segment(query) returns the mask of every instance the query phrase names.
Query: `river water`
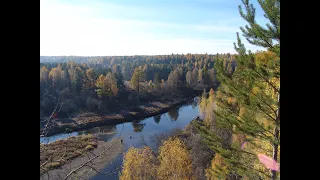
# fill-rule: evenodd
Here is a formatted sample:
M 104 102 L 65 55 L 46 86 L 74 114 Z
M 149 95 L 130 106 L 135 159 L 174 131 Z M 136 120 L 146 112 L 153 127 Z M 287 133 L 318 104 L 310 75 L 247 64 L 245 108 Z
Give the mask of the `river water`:
M 172 108 L 169 112 L 156 116 L 133 122 L 128 122 L 112 126 L 108 126 L 98 127 L 87 130 L 65 134 L 60 134 L 49 137 L 41 137 L 39 142 L 45 143 L 49 143 L 57 140 L 66 138 L 70 136 L 77 136 L 83 134 L 93 134 L 97 136 L 99 140 L 105 141 L 109 141 L 115 138 L 119 138 L 123 139 L 124 148 L 126 152 L 130 147 L 143 147 L 145 143 L 153 149 L 156 145 L 153 143 L 152 138 L 156 134 L 169 132 L 175 128 L 183 129 L 193 118 L 199 115 L 199 111 L 198 104 L 199 98 L 194 98 L 194 99 L 178 107 Z M 119 154 L 114 160 L 114 163 L 105 166 L 102 173 L 113 171 L 116 167 L 121 166 L 123 158 L 123 154 Z M 120 169 L 111 175 L 106 176 L 99 174 L 91 178 L 92 180 L 113 179 L 118 179 Z M 144 142 L 141 140 L 144 139 Z

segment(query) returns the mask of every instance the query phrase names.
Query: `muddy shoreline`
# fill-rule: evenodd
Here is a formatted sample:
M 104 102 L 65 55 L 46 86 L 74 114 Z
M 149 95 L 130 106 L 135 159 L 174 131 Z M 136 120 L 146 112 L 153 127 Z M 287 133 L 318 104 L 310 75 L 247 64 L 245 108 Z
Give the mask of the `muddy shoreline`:
M 69 118 L 54 120 L 49 129 L 44 132 L 42 131 L 46 128 L 40 128 L 40 136 L 42 133 L 44 137 L 52 136 L 57 134 L 66 133 L 70 133 L 76 131 L 80 131 L 99 126 L 111 125 L 115 125 L 127 122 L 137 121 L 142 119 L 147 118 L 161 114 L 166 112 L 175 107 L 183 104 L 194 98 L 195 97 L 188 97 L 170 101 L 164 102 L 150 102 L 146 104 L 141 105 L 134 108 L 130 108 L 127 110 L 123 110 L 118 113 L 102 115 L 100 115 L 93 113 L 84 113 L 72 118 L 68 119 Z

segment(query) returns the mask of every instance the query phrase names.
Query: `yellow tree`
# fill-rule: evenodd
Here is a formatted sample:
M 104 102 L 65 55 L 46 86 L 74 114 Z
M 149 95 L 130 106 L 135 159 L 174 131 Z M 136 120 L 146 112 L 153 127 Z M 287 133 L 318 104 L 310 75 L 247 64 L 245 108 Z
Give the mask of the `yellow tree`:
M 144 81 L 145 79 L 145 75 L 144 70 L 143 72 L 141 68 L 136 68 L 135 70 L 134 68 L 134 72 L 133 74 L 130 82 L 133 88 L 139 92 L 140 92 L 140 82 Z
M 49 79 L 51 80 L 52 84 L 53 87 L 55 88 L 59 88 L 61 84 L 62 71 L 60 67 L 59 66 L 55 68 L 52 68 L 50 72 L 49 73 Z
M 185 145 L 180 139 L 176 138 L 169 138 L 168 140 L 164 142 L 163 146 L 161 146 L 159 150 L 160 154 L 159 154 L 158 158 L 160 162 L 160 165 L 158 169 L 158 179 L 173 179 L 178 180 L 176 179 L 187 180 L 194 179 L 192 172 L 192 163 L 189 154 Z
M 209 92 L 209 97 L 208 97 L 206 106 L 205 111 L 206 116 L 205 116 L 204 120 L 204 124 L 212 129 L 213 129 L 215 125 L 214 118 L 214 99 L 215 93 L 214 95 L 214 90 L 211 88 Z
M 96 81 L 96 86 L 98 89 L 96 90 L 99 97 L 106 96 L 116 96 L 118 93 L 119 89 L 117 84 L 117 80 L 114 74 L 110 72 L 105 76 L 102 74 L 100 75 Z
M 156 179 L 157 171 L 157 159 L 154 155 L 150 147 L 145 146 L 143 149 L 136 148 L 132 147 L 128 150 L 124 157 L 123 168 L 121 173 L 120 174 L 120 180 L 129 180 L 150 179 Z

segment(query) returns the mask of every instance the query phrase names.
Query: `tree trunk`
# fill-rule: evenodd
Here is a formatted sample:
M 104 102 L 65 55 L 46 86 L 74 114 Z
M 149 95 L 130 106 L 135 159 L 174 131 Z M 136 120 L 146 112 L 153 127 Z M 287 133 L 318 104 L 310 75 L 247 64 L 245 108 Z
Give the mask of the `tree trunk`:
M 278 99 L 279 107 L 277 111 L 276 124 L 275 131 L 274 129 L 275 139 L 277 141 L 273 143 L 273 158 L 277 163 L 278 161 L 278 152 L 279 144 L 278 146 L 279 132 L 280 134 L 278 127 L 278 126 L 280 122 L 280 95 L 279 93 Z M 271 174 L 272 180 L 274 180 L 276 179 L 276 171 L 274 170 L 272 170 L 272 176 Z

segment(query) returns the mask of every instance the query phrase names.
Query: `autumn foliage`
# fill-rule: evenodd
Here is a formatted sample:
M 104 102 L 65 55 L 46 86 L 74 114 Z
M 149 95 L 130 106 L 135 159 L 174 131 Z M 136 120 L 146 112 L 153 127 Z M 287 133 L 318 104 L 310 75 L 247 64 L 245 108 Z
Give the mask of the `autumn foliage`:
M 123 169 L 120 175 L 120 180 L 150 179 L 157 179 L 161 180 L 164 179 L 187 180 L 194 179 L 192 172 L 192 164 L 190 156 L 188 151 L 184 143 L 180 139 L 176 138 L 168 138 L 159 149 L 159 156 L 157 157 L 148 146 L 141 149 L 137 148 L 130 148 L 126 154 L 124 158 Z

